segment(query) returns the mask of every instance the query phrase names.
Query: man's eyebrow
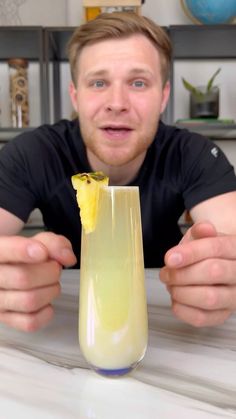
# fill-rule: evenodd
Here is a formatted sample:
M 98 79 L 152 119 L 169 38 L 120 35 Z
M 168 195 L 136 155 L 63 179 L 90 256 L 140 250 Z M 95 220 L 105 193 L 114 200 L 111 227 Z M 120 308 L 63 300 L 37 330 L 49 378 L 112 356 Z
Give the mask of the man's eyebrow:
M 102 77 L 107 76 L 109 75 L 109 71 L 105 69 L 101 69 L 97 70 L 93 70 L 89 71 L 85 74 L 85 77 L 86 79 L 96 77 Z M 144 68 L 138 67 L 131 69 L 128 73 L 128 75 L 132 76 L 141 75 L 153 76 L 153 74 L 151 70 Z
M 89 71 L 85 74 L 85 78 L 98 77 L 102 77 L 106 75 L 108 75 L 108 71 L 104 69 L 100 69 L 102 70 L 96 70 L 92 71 L 94 70 Z
M 150 70 L 145 68 L 141 68 L 137 67 L 138 68 L 133 68 L 130 72 L 131 75 L 149 75 L 153 76 L 152 70 L 151 72 Z

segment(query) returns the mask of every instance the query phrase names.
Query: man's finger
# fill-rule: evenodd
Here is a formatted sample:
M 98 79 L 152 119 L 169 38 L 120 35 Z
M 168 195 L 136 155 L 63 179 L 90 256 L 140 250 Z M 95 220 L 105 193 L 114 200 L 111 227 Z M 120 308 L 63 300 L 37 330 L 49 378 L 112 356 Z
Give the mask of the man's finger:
M 1 264 L 0 271 L 0 290 L 28 290 L 41 287 L 52 285 L 58 283 L 62 267 L 58 262 L 53 260 L 48 260 L 50 261 L 33 264 L 17 263 L 19 264 Z
M 159 276 L 161 281 L 166 284 L 171 286 L 200 285 L 221 285 L 225 284 L 232 285 L 236 284 L 236 260 L 229 261 L 224 259 L 206 259 L 201 261 L 196 264 L 183 267 L 179 269 L 170 269 L 165 266 L 160 271 Z
M 43 287 L 26 291 L 12 291 L 0 290 L 0 311 L 13 311 L 25 313 L 32 313 L 41 309 L 51 303 L 52 300 L 59 296 L 60 292 L 60 286 L 59 281 L 57 284 L 45 287 Z
M 33 332 L 41 328 L 47 324 L 52 318 L 54 313 L 51 305 L 49 305 L 44 307 L 40 310 L 36 312 L 32 313 L 27 313 L 9 312 L 11 311 L 4 312 L 0 312 L 0 322 L 19 330 L 27 332 Z
M 49 258 L 57 260 L 62 266 L 73 266 L 76 262 L 76 258 L 73 252 L 71 244 L 69 240 L 63 236 L 57 235 L 53 233 L 40 233 L 31 238 L 28 238 L 20 236 L 0 236 L 0 263 L 39 263 L 48 260 Z
M 188 306 L 174 302 L 173 301 L 172 308 L 173 312 L 177 318 L 193 326 L 198 327 L 206 327 L 220 325 L 224 323 L 231 315 L 231 311 L 226 309 L 220 310 L 210 311 Z
M 38 234 L 34 236 L 34 239 L 38 241 L 44 245 L 48 249 L 49 257 L 58 261 L 62 265 L 67 267 L 72 266 L 76 263 L 77 259 L 73 252 L 72 246 L 69 240 L 65 236 L 55 234 L 50 232 L 50 233 L 43 232 Z
M 48 253 L 47 249 L 44 244 L 31 238 L 29 238 L 18 236 L 0 236 L 0 263 L 35 263 L 48 260 Z
M 203 238 L 196 240 L 190 241 L 185 243 L 181 243 L 168 251 L 165 256 L 165 263 L 167 267 L 172 268 L 178 268 L 196 263 L 200 261 L 205 259 L 218 258 L 222 258 L 234 260 L 236 257 L 236 236 L 230 235 L 225 236 L 220 236 Z
M 197 239 L 207 237 L 213 237 L 217 235 L 217 232 L 215 228 L 212 223 L 208 222 L 201 222 L 195 224 L 187 230 L 186 234 L 183 237 L 180 243 L 183 243 L 191 241 Z
M 236 308 L 236 289 L 235 285 L 230 286 L 226 285 L 217 285 L 211 286 L 207 285 L 201 286 L 193 285 L 195 286 L 176 286 L 170 287 L 170 293 L 173 300 L 174 301 L 184 305 L 206 310 L 212 311 L 225 309 L 227 310 L 234 311 Z

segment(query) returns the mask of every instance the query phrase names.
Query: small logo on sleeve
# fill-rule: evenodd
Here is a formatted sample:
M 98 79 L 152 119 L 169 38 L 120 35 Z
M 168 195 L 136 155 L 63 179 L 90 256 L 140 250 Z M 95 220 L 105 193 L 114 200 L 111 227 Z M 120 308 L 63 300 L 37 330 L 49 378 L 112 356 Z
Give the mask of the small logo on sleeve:
M 213 147 L 211 150 L 211 154 L 216 158 L 217 158 L 219 153 L 219 149 L 217 147 Z

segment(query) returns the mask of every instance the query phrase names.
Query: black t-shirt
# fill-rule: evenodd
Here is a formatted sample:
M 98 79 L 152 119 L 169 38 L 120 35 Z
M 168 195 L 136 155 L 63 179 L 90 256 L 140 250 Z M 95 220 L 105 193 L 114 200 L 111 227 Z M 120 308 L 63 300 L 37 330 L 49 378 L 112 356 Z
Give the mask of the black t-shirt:
M 185 209 L 190 209 L 197 204 L 216 195 L 231 191 L 236 190 L 236 180 L 233 168 L 229 163 L 221 150 L 209 140 L 197 134 L 166 125 L 160 122 L 157 134 L 152 144 L 149 148 L 145 159 L 137 177 L 131 184 L 139 186 L 140 190 L 145 267 L 162 267 L 165 252 L 171 247 L 179 242 L 181 235 L 178 225 L 179 218 Z M 91 171 L 77 121 L 63 120 L 53 125 L 44 125 L 33 131 L 24 133 L 9 142 L 0 152 L 0 206 L 14 214 L 25 222 L 34 208 L 39 208 L 42 213 L 44 222 L 47 229 L 56 233 L 65 235 L 71 242 L 80 264 L 80 243 L 81 227 L 79 213 L 75 197 L 75 192 L 71 184 L 71 177 L 74 173 Z

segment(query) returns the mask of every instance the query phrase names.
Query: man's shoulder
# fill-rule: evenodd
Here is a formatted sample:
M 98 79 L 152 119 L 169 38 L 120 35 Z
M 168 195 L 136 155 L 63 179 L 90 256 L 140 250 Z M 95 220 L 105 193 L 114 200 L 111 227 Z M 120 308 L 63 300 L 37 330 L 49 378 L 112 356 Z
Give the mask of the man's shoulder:
M 85 155 L 83 143 L 80 139 L 80 133 L 78 123 L 77 121 L 62 120 L 54 124 L 45 124 L 33 129 L 28 129 L 8 142 L 1 150 L 0 161 L 5 162 L 12 160 L 20 162 L 27 162 L 30 167 L 37 166 L 46 166 L 52 164 L 55 166 L 57 161 L 60 164 L 67 164 L 67 162 L 76 159 L 80 161 L 85 159 L 84 155 Z
M 54 132 L 62 135 L 66 133 L 73 133 L 76 129 L 78 132 L 79 128 L 79 124 L 77 119 L 70 120 L 66 119 L 62 119 L 52 124 L 44 124 L 35 129 L 37 130 L 35 131 L 43 131 Z
M 154 173 L 162 178 L 168 174 L 172 176 L 175 172 L 177 179 L 181 170 L 188 170 L 188 166 L 195 165 L 196 160 L 204 160 L 204 164 L 208 164 L 208 159 L 212 159 L 212 152 L 213 144 L 211 140 L 191 131 L 160 122 L 155 138 L 147 154 L 143 167 L 148 171 L 152 170 L 152 173 Z
M 199 139 L 203 142 L 208 142 L 207 138 L 197 133 L 192 132 L 187 129 L 183 128 L 180 128 L 174 125 L 169 125 L 161 121 L 160 120 L 159 127 L 157 133 L 156 140 L 162 141 L 164 142 L 176 140 L 174 141 L 179 142 L 185 143 L 183 142 L 188 141 Z
M 168 125 L 162 122 L 160 122 L 154 142 L 154 146 L 158 148 L 159 152 L 164 150 L 164 155 L 168 156 L 177 153 L 180 155 L 189 155 L 201 153 L 205 149 L 212 149 L 212 142 L 209 138 L 205 137 L 198 133 L 192 132 L 187 129 L 178 127 L 173 125 Z
M 59 147 L 67 147 L 71 145 L 69 144 L 79 140 L 77 139 L 81 138 L 80 133 L 78 122 L 74 120 L 72 121 L 63 119 L 53 124 L 43 124 L 36 128 L 32 129 L 28 129 L 24 131 L 18 135 L 10 141 L 10 148 L 19 148 L 23 151 L 37 147 L 49 148 L 53 146 Z
M 79 131 L 79 126 L 77 121 L 75 120 L 71 120 L 64 119 L 52 124 L 44 124 L 40 126 L 33 130 L 23 134 L 23 135 L 27 135 L 30 137 L 40 138 L 41 137 L 46 138 L 50 137 L 51 139 L 56 138 L 72 138 L 75 134 L 75 132 L 78 137 Z

